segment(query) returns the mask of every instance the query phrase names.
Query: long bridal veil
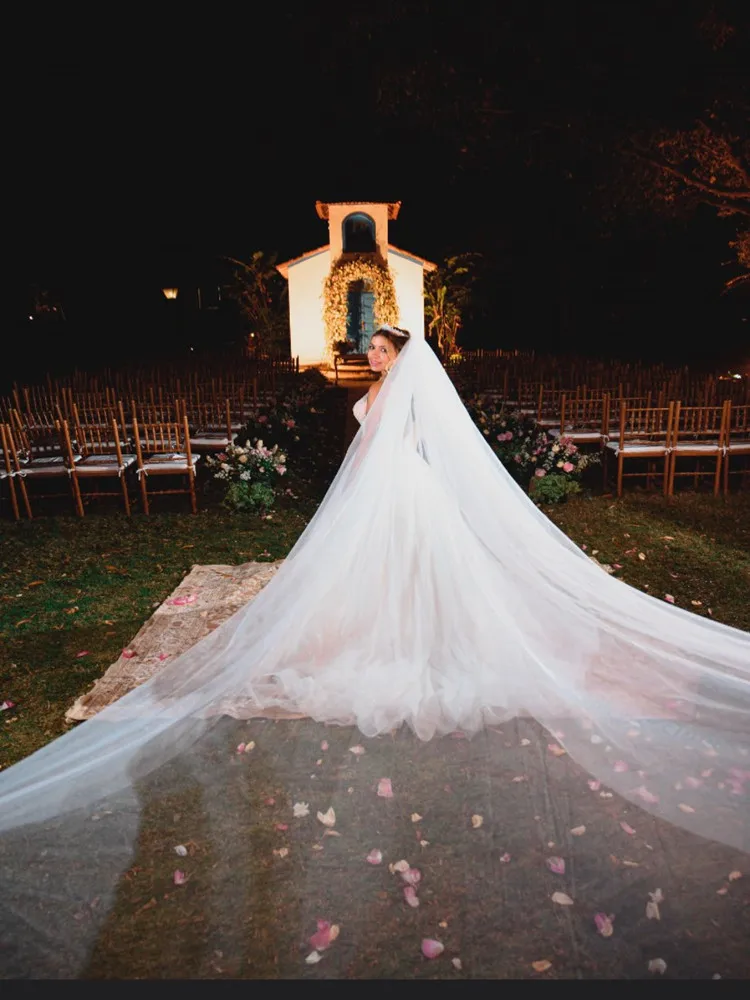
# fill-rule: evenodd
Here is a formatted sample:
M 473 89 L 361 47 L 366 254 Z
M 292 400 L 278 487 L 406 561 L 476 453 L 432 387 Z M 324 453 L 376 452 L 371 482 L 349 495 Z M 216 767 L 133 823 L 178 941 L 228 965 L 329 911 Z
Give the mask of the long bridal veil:
M 460 730 L 480 741 L 484 730 L 518 719 L 534 719 L 548 730 L 550 745 L 582 765 L 596 781 L 656 816 L 703 837 L 743 851 L 750 851 L 750 635 L 663 603 L 607 575 L 541 513 L 499 464 L 428 344 L 416 337 L 405 346 L 318 510 L 274 578 L 250 604 L 147 682 L 84 723 L 0 775 L 0 939 L 4 977 L 83 976 L 132 884 L 142 884 L 141 908 L 162 905 L 145 866 L 134 863 L 145 851 L 172 857 L 182 815 L 192 814 L 196 843 L 203 844 L 202 947 L 217 933 L 237 935 L 236 912 L 265 891 L 261 876 L 239 877 L 249 855 L 271 851 L 256 830 L 263 804 L 279 797 L 273 769 L 281 761 L 312 779 L 302 723 L 272 722 L 274 757 L 237 752 L 245 720 L 290 714 L 359 729 L 352 741 L 390 734 L 404 722 L 422 742 Z M 351 794 L 349 765 L 342 763 L 327 792 Z M 144 948 L 132 918 L 128 946 Z

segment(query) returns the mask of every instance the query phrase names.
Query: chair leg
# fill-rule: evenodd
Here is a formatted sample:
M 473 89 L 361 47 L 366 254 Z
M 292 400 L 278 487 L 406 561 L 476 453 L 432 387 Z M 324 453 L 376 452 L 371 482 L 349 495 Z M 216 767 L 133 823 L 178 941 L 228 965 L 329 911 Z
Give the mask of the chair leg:
M 672 497 L 674 488 L 674 476 L 675 464 L 674 457 L 667 454 L 664 461 L 663 484 L 663 495 Z
M 140 483 L 144 512 L 147 516 L 150 514 L 146 483 L 146 476 L 145 472 L 140 477 Z
M 725 497 L 728 493 L 729 481 L 729 455 L 728 453 L 724 455 L 723 464 L 723 490 Z
M 30 502 L 26 485 L 23 476 L 18 476 L 21 493 L 22 495 L 27 516 L 29 520 L 33 519 Z
M 622 453 L 618 457 L 617 482 L 617 496 L 621 498 L 623 491 L 623 467 L 624 457 Z
M 83 518 L 85 514 L 82 499 L 80 487 L 76 474 L 73 472 L 70 477 L 71 481 L 71 488 L 77 515 Z
M 195 487 L 195 476 L 191 473 L 189 476 L 190 487 L 191 505 L 192 513 L 195 514 L 197 513 L 197 501 Z
M 12 475 L 8 476 L 7 479 L 12 510 L 16 521 L 20 520 L 20 513 Z
M 120 476 L 120 477 L 126 514 L 129 518 L 131 511 L 128 490 L 124 470 Z
M 714 484 L 713 495 L 718 497 L 720 485 L 721 461 L 721 455 L 719 454 L 716 460 L 716 465 L 714 479 Z

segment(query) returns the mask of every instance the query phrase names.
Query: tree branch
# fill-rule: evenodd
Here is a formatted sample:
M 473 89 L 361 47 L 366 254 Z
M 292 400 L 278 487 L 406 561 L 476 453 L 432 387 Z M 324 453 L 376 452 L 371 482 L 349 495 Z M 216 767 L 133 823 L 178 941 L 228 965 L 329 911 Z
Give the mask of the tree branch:
M 654 159 L 647 151 L 637 148 L 625 151 L 660 170 L 674 176 L 687 186 L 703 192 L 716 198 L 729 199 L 750 200 L 750 188 L 747 190 L 733 191 L 721 188 L 717 188 L 704 183 L 677 169 L 667 162 Z
M 726 282 L 722 294 L 726 294 L 727 292 L 740 285 L 745 283 L 750 282 L 750 271 L 733 278 Z

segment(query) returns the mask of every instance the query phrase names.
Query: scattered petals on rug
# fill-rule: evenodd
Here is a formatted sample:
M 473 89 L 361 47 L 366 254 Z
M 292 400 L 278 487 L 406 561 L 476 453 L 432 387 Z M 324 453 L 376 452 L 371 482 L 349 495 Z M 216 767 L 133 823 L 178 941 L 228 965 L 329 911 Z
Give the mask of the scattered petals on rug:
M 377 792 L 377 796 L 385 798 L 393 798 L 393 793 L 391 779 L 389 778 L 381 778 L 378 783 Z
M 594 922 L 598 933 L 604 937 L 611 937 L 614 929 L 613 927 L 614 915 L 612 914 L 608 915 L 600 912 L 594 916 Z
M 302 818 L 308 816 L 310 811 L 308 803 L 298 802 L 293 804 L 293 816 L 296 818 Z
M 650 973 L 657 973 L 663 975 L 667 969 L 667 963 L 661 958 L 649 960 L 647 968 Z
M 366 857 L 366 861 L 372 865 L 381 865 L 383 858 L 382 852 L 378 849 L 372 849 Z
M 336 822 L 336 815 L 333 807 L 329 807 L 329 809 L 324 813 L 317 811 L 317 819 L 324 825 L 328 827 L 333 827 Z
M 166 604 L 179 607 L 189 605 L 194 603 L 197 601 L 198 595 L 194 593 L 186 595 L 180 595 L 166 601 Z

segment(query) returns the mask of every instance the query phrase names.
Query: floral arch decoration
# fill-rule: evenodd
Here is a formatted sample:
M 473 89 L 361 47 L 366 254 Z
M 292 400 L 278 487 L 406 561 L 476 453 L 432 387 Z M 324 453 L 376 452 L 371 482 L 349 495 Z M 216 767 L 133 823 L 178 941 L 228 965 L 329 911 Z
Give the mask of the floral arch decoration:
M 376 325 L 398 325 L 399 315 L 394 284 L 386 263 L 375 255 L 353 256 L 346 255 L 333 265 L 324 285 L 324 320 L 326 331 L 326 350 L 329 360 L 333 355 L 335 342 L 347 339 L 348 293 L 350 284 L 363 280 L 374 294 L 374 317 Z

